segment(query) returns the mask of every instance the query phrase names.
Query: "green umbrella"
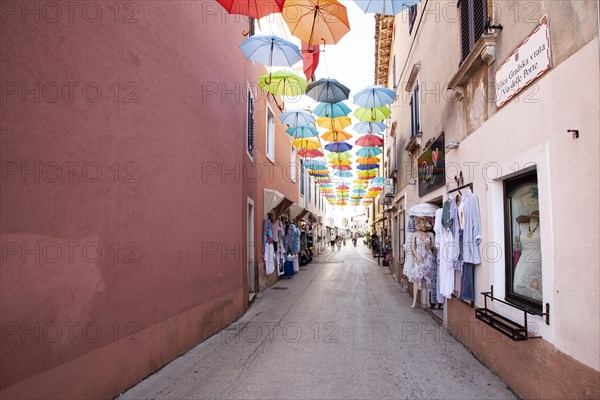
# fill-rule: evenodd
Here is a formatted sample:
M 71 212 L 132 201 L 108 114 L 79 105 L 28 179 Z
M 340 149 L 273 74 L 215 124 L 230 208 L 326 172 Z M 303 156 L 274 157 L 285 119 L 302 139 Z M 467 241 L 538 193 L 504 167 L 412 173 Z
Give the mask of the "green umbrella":
M 366 122 L 372 122 L 381 121 L 387 118 L 391 113 L 390 109 L 386 107 L 372 107 L 368 108 L 360 107 L 354 111 L 354 117 L 361 121 Z
M 259 84 L 260 88 L 275 95 L 286 96 L 292 97 L 302 95 L 306 91 L 307 81 L 303 78 L 290 72 L 282 71 L 277 71 L 270 74 L 259 77 Z

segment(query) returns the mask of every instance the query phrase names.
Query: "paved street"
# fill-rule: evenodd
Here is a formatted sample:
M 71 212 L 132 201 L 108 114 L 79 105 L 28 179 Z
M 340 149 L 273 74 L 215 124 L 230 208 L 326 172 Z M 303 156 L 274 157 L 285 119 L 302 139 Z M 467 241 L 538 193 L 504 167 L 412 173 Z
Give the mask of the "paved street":
M 426 399 L 511 399 L 516 397 L 499 378 L 472 356 L 468 349 L 448 335 L 424 310 L 410 308 L 410 296 L 402 292 L 387 268 L 379 267 L 362 243 L 356 249 L 350 243 L 339 252 L 326 251 L 317 263 L 311 263 L 292 279 L 283 279 L 259 296 L 240 320 L 171 363 L 122 395 L 121 399 L 225 399 L 244 398 L 267 399 L 381 399 L 385 398 Z

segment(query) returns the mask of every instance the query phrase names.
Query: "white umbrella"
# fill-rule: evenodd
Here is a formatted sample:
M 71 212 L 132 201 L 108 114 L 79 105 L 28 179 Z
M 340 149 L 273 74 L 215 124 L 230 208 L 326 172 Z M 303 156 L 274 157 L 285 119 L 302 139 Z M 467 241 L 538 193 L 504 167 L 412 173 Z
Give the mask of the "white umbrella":
M 439 207 L 430 203 L 419 203 L 409 208 L 407 212 L 408 216 L 414 216 L 433 217 L 435 216 L 435 212 Z

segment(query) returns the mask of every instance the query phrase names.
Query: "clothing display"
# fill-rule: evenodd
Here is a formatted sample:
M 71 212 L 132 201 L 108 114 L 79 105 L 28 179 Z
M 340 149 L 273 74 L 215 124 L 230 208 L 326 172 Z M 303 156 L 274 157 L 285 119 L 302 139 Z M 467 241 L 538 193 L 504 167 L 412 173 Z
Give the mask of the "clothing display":
M 458 297 L 461 300 L 475 301 L 474 284 L 474 264 L 466 262 L 464 262 L 461 276 L 461 280 L 460 293 Z
M 284 228 L 282 223 L 280 219 L 278 219 L 273 225 L 272 230 L 273 228 L 273 238 L 275 242 L 281 242 L 284 237 Z
M 441 220 L 442 230 L 439 240 L 439 246 L 440 250 L 439 255 L 439 268 L 438 272 L 439 288 L 439 294 L 446 298 L 451 298 L 454 289 L 455 279 L 455 267 L 460 256 L 459 243 L 459 222 L 455 223 L 458 218 L 457 206 L 455 200 L 449 197 L 444 203 L 443 207 Z
M 431 290 L 434 282 L 433 277 L 435 273 L 435 261 L 433 253 L 428 247 L 433 245 L 431 237 L 426 234 L 416 234 L 415 240 L 416 242 L 416 258 L 414 262 L 413 275 L 413 279 L 420 283 L 422 279 L 425 279 L 427 289 Z
M 267 243 L 265 246 L 264 250 L 264 254 L 265 270 L 267 275 L 273 273 L 275 270 L 275 262 L 274 247 L 272 243 Z
M 539 301 L 542 301 L 542 271 L 540 241 L 540 230 L 536 229 L 532 231 L 528 222 L 519 224 L 520 230 L 520 240 L 522 251 L 514 272 L 513 288 L 514 292 Z
M 436 211 L 433 230 L 435 234 L 435 246 L 437 250 L 435 259 L 436 263 L 436 288 L 435 293 L 432 293 L 432 303 L 443 304 L 445 300 L 444 296 L 440 293 L 440 280 L 439 276 L 440 262 L 440 255 L 441 253 L 440 248 L 442 236 L 442 217 L 443 209 L 439 207 Z M 435 298 L 433 297 L 435 294 Z
M 462 258 L 464 262 L 475 264 L 481 264 L 481 259 L 479 245 L 481 241 L 481 224 L 479 204 L 479 200 L 477 195 L 473 193 L 469 193 L 463 197 L 460 207 L 460 215 L 461 227 L 463 231 L 463 254 Z

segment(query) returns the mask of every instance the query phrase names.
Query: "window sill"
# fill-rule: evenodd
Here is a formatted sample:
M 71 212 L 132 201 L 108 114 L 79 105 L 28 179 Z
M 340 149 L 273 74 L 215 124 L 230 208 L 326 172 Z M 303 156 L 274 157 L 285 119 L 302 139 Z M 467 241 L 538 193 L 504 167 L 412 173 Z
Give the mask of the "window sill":
M 419 149 L 421 146 L 421 138 L 415 135 L 412 135 L 405 149 L 407 152 L 412 153 Z
M 464 86 L 480 67 L 484 62 L 489 66 L 495 61 L 496 53 L 496 44 L 497 34 L 495 33 L 482 35 L 466 58 L 459 67 L 458 71 L 454 75 L 448 84 L 448 89 L 454 90 L 458 87 Z

